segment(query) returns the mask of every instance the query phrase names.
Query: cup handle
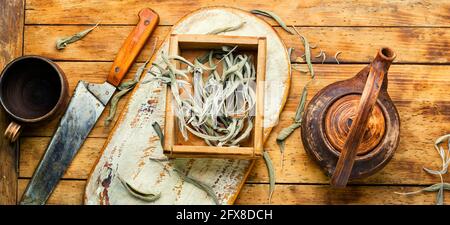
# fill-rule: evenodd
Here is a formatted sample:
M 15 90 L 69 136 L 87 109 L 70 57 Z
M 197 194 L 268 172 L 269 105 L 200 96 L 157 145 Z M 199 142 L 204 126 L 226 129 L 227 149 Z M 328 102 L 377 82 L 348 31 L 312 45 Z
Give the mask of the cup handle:
M 12 121 L 5 130 L 4 135 L 11 143 L 15 142 L 18 138 L 21 132 L 22 128 L 23 127 L 19 124 L 13 121 Z

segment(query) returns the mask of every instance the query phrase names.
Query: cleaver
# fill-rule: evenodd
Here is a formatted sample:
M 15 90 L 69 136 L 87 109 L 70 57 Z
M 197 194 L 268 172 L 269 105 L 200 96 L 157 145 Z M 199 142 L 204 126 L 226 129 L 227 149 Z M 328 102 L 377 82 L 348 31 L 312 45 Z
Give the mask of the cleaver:
M 159 16 L 151 9 L 145 8 L 139 12 L 139 22 L 129 35 L 120 49 L 115 59 L 106 81 L 101 84 L 96 84 L 83 81 L 79 81 L 66 111 L 60 121 L 60 123 L 48 146 L 46 151 L 37 168 L 22 197 L 20 204 L 27 205 L 40 205 L 45 204 L 50 195 L 94 126 L 123 78 L 146 42 L 146 41 L 156 27 L 159 21 Z

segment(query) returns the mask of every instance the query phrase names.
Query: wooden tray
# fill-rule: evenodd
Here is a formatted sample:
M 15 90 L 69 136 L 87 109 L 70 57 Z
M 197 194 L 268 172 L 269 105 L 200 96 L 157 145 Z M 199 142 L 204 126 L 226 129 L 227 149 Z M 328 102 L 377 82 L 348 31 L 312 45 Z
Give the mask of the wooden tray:
M 232 36 L 216 35 L 173 34 L 170 38 L 169 43 L 169 54 L 170 56 L 187 54 L 201 50 L 219 49 L 223 46 L 238 46 L 239 51 L 248 51 L 255 55 L 256 75 L 256 96 L 255 115 L 250 115 L 253 117 L 255 125 L 249 138 L 243 146 L 224 147 L 212 146 L 208 146 L 202 139 L 190 134 L 187 141 L 182 138 L 173 113 L 173 96 L 170 88 L 167 89 L 166 100 L 166 107 L 163 148 L 166 155 L 171 158 L 222 158 L 245 159 L 254 159 L 262 156 L 263 149 L 264 91 L 264 86 L 266 63 L 266 37 L 260 37 Z
M 245 180 L 253 165 L 254 160 L 206 159 L 180 159 L 172 160 L 163 166 L 158 163 L 149 160 L 149 157 L 165 157 L 157 135 L 151 125 L 154 121 L 164 125 L 166 87 L 154 82 L 138 85 L 131 95 L 125 109 L 103 147 L 102 154 L 90 175 L 86 186 L 84 204 L 213 204 L 212 199 L 203 191 L 189 183 L 184 182 L 175 174 L 168 175 L 166 171 L 176 164 L 178 168 L 182 168 L 184 173 L 201 181 L 211 186 L 222 204 L 232 204 L 236 198 Z M 250 36 L 261 36 L 267 38 L 267 61 L 272 62 L 266 65 L 266 77 L 264 109 L 264 115 L 269 115 L 264 118 L 264 140 L 266 140 L 273 126 L 278 122 L 278 118 L 286 100 L 290 83 L 290 64 L 285 47 L 280 38 L 270 25 L 253 15 L 238 9 L 219 7 L 212 7 L 198 10 L 182 18 L 171 30 L 170 34 L 205 34 L 214 29 L 226 26 L 234 25 L 242 21 L 247 22 L 241 29 L 223 34 L 225 35 Z M 143 191 L 161 192 L 161 198 L 152 203 L 146 203 L 129 195 L 118 179 L 118 174 L 129 183 Z M 167 37 L 151 60 L 158 61 L 162 52 L 168 52 L 168 40 Z M 149 79 L 144 76 L 143 80 Z

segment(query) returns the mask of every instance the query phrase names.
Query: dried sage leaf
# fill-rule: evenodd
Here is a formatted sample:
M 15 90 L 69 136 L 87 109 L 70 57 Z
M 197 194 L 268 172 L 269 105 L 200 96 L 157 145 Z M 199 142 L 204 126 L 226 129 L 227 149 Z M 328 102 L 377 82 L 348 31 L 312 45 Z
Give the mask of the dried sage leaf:
M 169 170 L 168 170 L 166 166 L 163 162 L 168 162 L 170 161 L 169 158 L 165 157 L 163 158 L 159 158 L 149 157 L 149 160 L 157 163 L 162 166 L 164 171 L 167 172 L 168 175 L 171 176 L 171 174 Z
M 322 50 L 320 50 L 320 53 L 316 56 L 314 57 L 318 58 L 322 57 L 322 63 L 321 61 L 322 65 L 324 63 L 326 59 L 326 55 L 324 51 Z
M 268 17 L 273 19 L 286 31 L 290 34 L 294 34 L 287 26 L 279 16 L 274 13 L 270 11 L 260 10 L 251 10 L 250 12 L 254 14 L 256 14 Z
M 212 198 L 216 205 L 219 205 L 220 203 L 213 189 L 208 185 L 185 174 L 180 170 L 175 167 L 172 169 L 179 175 L 182 180 L 192 184 L 198 188 L 204 191 Z
M 405 193 L 400 193 L 396 192 L 397 194 L 408 195 L 417 194 L 423 192 L 437 192 L 436 199 L 436 205 L 444 205 L 444 190 L 450 190 L 450 183 L 444 183 L 442 175 L 447 173 L 450 160 L 450 134 L 447 134 L 436 139 L 434 146 L 442 160 L 442 168 L 440 171 L 423 168 L 427 173 L 435 175 L 439 175 L 441 182 L 422 189 L 417 191 Z M 441 145 L 443 145 L 446 140 L 448 141 L 448 149 L 446 152 Z
M 292 68 L 302 73 L 307 73 L 310 71 L 307 69 L 300 68 L 296 65 L 297 66 L 292 66 Z
M 59 50 L 64 49 L 68 44 L 73 43 L 79 40 L 80 40 L 97 27 L 99 23 L 96 24 L 96 25 L 88 29 L 84 30 L 69 37 L 57 39 L 56 44 L 56 48 Z
M 161 128 L 159 124 L 156 121 L 152 123 L 152 126 L 158 136 L 160 140 L 161 146 L 164 146 L 164 136 Z
M 285 143 L 286 139 L 298 128 L 301 126 L 301 123 L 294 123 L 289 126 L 282 129 L 278 135 L 276 139 L 277 145 L 279 146 L 281 154 L 281 168 L 285 167 L 284 166 L 284 159 Z
M 119 92 L 118 92 L 112 97 L 111 102 L 111 107 L 108 115 L 106 119 L 105 120 L 105 126 L 108 126 L 115 116 L 117 110 L 117 106 L 120 99 L 131 90 L 134 88 L 139 81 L 143 73 L 145 68 L 150 60 L 151 56 L 150 57 L 144 64 L 139 67 L 134 76 L 133 80 L 123 81 L 118 87 Z
M 300 36 L 302 41 L 304 45 L 305 53 L 305 59 L 307 64 L 310 71 L 311 77 L 314 78 L 315 76 L 312 63 L 311 60 L 311 50 L 310 45 L 307 39 L 302 35 L 300 33 L 296 28 L 295 26 L 291 26 L 293 27 L 295 32 Z
M 339 51 L 335 54 L 335 56 L 334 57 L 338 65 L 339 63 L 340 65 L 339 59 L 338 61 L 338 56 L 343 52 Z
M 297 123 L 301 123 L 302 117 L 306 103 L 306 101 L 308 93 L 307 89 L 309 84 L 309 83 L 310 82 L 306 83 L 303 89 L 301 97 L 300 102 L 296 110 L 296 115 L 295 113 L 294 121 Z
M 443 205 L 444 203 L 444 189 L 442 184 L 441 187 L 440 187 L 436 197 L 436 205 Z
M 120 99 L 123 96 L 127 93 L 133 88 L 132 87 L 125 89 L 121 90 L 115 94 L 114 95 L 111 100 L 111 107 L 108 115 L 106 119 L 105 120 L 105 126 L 108 126 L 113 119 L 117 110 L 117 106 Z
M 267 151 L 265 149 L 263 152 L 263 156 L 267 169 L 269 177 L 269 184 L 270 182 L 269 189 L 269 194 L 268 199 L 270 205 L 271 202 L 275 187 L 275 172 L 272 161 Z
M 425 188 L 421 189 L 417 191 L 403 193 L 401 192 L 394 192 L 397 194 L 406 195 L 410 195 L 417 194 L 423 192 L 434 192 L 439 190 L 443 185 L 442 183 L 436 183 L 438 184 L 434 184 Z
M 146 193 L 138 190 L 128 183 L 123 180 L 122 178 L 118 177 L 121 183 L 125 188 L 127 190 L 129 194 L 141 200 L 148 202 L 153 202 L 157 200 L 161 197 L 161 193 Z
M 241 22 L 238 24 L 233 26 L 229 26 L 218 28 L 215 29 L 207 33 L 208 34 L 218 34 L 226 32 L 234 31 L 239 29 L 243 27 L 245 23 L 246 22 Z
M 441 175 L 447 173 L 450 162 L 450 134 L 448 134 L 440 137 L 436 139 L 434 146 L 436 150 L 441 158 L 442 162 L 442 166 L 441 170 L 432 170 L 424 167 L 423 169 L 428 173 L 435 175 Z M 443 147 L 441 145 L 447 140 L 448 142 L 448 151 L 445 151 Z
M 289 47 L 287 51 L 288 52 L 288 56 L 289 62 L 292 62 L 291 57 L 292 59 L 292 55 L 295 49 L 293 47 Z
M 279 133 L 276 140 L 278 141 L 276 142 L 283 141 L 291 135 L 295 129 L 299 128 L 301 125 L 301 123 L 294 123 L 289 126 L 282 129 Z

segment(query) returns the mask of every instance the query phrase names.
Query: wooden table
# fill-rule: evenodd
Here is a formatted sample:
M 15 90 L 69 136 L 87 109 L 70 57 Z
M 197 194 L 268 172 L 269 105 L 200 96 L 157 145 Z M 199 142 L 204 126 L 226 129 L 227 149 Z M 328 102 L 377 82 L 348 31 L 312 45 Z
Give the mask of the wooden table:
M 279 150 L 275 142 L 276 134 L 291 121 L 303 87 L 309 76 L 294 71 L 290 95 L 278 126 L 275 127 L 266 145 L 276 166 L 276 187 L 272 203 L 277 204 L 435 204 L 435 193 L 428 193 L 407 197 L 393 193 L 417 190 L 440 181 L 439 177 L 427 175 L 421 168 L 425 166 L 438 169 L 441 160 L 433 148 L 435 138 L 450 132 L 450 2 L 446 0 L 420 1 L 325 1 L 315 0 L 305 1 L 289 0 L 263 3 L 251 0 L 232 1 L 228 0 L 209 1 L 205 0 L 191 1 L 180 0 L 164 1 L 135 0 L 123 1 L 65 0 L 27 0 L 24 8 L 19 3 L 15 10 L 20 16 L 24 11 L 23 55 L 35 54 L 48 57 L 56 61 L 67 74 L 71 93 L 79 79 L 95 82 L 104 81 L 119 47 L 134 25 L 137 12 L 144 7 L 151 7 L 161 16 L 160 25 L 137 60 L 141 63 L 148 57 L 155 42 L 160 43 L 174 23 L 190 10 L 213 5 L 226 5 L 249 10 L 258 8 L 274 11 L 290 25 L 294 24 L 317 48 L 312 51 L 316 56 L 322 48 L 327 54 L 327 61 L 322 65 L 319 58 L 314 58 L 317 79 L 310 88 L 309 99 L 320 89 L 329 84 L 352 76 L 371 60 L 380 46 L 390 46 L 396 51 L 398 56 L 389 73 L 389 92 L 399 110 L 401 121 L 401 142 L 393 159 L 383 170 L 371 177 L 355 181 L 346 189 L 334 190 L 328 184 L 328 179 L 319 168 L 306 154 L 301 143 L 299 129 L 287 140 L 284 168 L 281 168 Z M 84 188 L 89 173 L 99 155 L 99 150 L 112 127 L 103 127 L 103 115 L 69 168 L 50 199 L 48 204 L 82 204 Z M 46 147 L 58 122 L 54 121 L 46 127 L 25 130 L 20 140 L 20 160 L 18 190 L 19 199 Z M 268 176 L 263 160 L 258 160 L 238 199 L 236 204 L 267 204 Z M 61 52 L 55 49 L 55 39 L 67 36 L 92 26 L 98 22 L 102 24 L 84 39 L 71 45 Z M 303 55 L 302 41 L 296 36 L 289 35 L 279 27 L 275 27 L 284 40 L 287 47 L 296 47 L 295 56 Z M 334 60 L 333 55 L 338 51 L 342 51 L 339 66 Z M 445 203 L 450 203 L 450 194 L 447 190 Z M 450 183 L 450 175 L 446 174 L 443 179 Z M 136 64 L 128 77 L 137 69 Z M 124 105 L 123 100 L 119 105 L 119 109 Z M 21 2 L 24 0 L 14 0 L 9 2 Z M 266 20 L 274 25 L 274 21 Z M 306 67 L 300 63 L 298 67 Z

